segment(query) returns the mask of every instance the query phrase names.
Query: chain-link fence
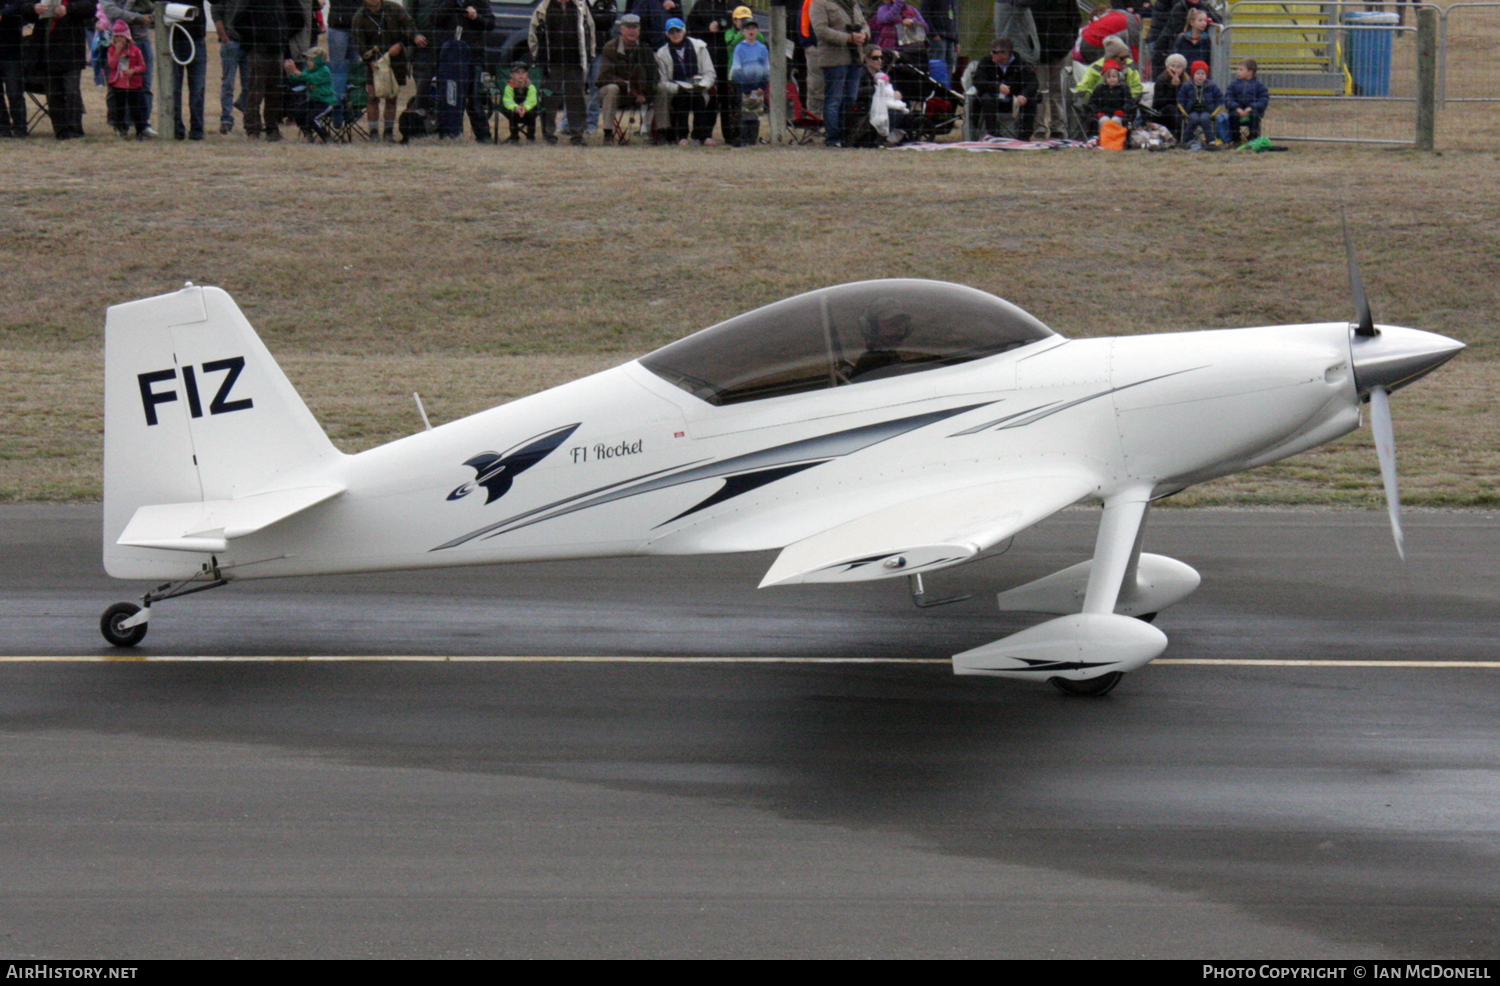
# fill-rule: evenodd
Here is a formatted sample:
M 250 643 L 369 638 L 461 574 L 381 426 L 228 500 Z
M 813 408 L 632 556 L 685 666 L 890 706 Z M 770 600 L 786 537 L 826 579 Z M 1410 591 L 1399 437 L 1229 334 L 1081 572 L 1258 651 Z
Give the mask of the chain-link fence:
M 1226 24 L 1215 35 L 1214 78 L 1223 87 L 1233 76 L 1234 66 L 1247 57 L 1255 57 L 1273 98 L 1263 129 L 1276 141 L 1304 140 L 1407 145 L 1416 143 L 1420 112 L 1418 12 L 1437 14 L 1436 56 L 1435 145 L 1438 149 L 1494 150 L 1500 143 L 1500 0 L 1461 0 L 1452 4 L 1359 0 L 1236 0 L 1221 9 Z M 208 59 L 207 128 L 240 134 L 243 77 L 221 88 L 225 49 L 216 41 L 212 15 L 204 46 Z M 956 0 L 956 17 L 960 42 L 952 79 L 957 88 L 966 59 L 984 56 L 996 32 L 997 16 L 994 0 Z M 502 81 L 497 73 L 524 45 L 524 30 L 494 32 L 502 45 L 489 65 L 491 90 Z M 83 97 L 91 123 L 105 116 L 102 72 L 90 86 L 86 73 Z M 534 0 L 491 0 L 521 25 Z M 48 133 L 42 94 L 33 91 L 32 128 Z M 1147 31 L 1140 62 L 1149 80 L 1149 47 L 1168 41 Z M 776 11 L 767 2 L 752 3 L 758 18 L 769 24 Z M 1055 63 L 1038 72 L 1045 88 L 1063 90 L 1048 83 L 1057 76 Z M 1087 4 L 1077 3 L 1078 17 L 1067 33 L 1088 19 Z M 1038 119 L 1038 128 L 1055 132 L 1048 111 Z M 789 0 L 786 9 L 794 20 L 801 5 Z M 962 134 L 966 128 L 951 127 L 939 139 Z M 806 76 L 794 73 L 807 97 Z M 761 139 L 772 137 L 765 119 Z M 623 11 L 632 0 L 615 0 Z M 795 138 L 811 131 L 790 131 Z M 875 0 L 860 0 L 873 8 Z

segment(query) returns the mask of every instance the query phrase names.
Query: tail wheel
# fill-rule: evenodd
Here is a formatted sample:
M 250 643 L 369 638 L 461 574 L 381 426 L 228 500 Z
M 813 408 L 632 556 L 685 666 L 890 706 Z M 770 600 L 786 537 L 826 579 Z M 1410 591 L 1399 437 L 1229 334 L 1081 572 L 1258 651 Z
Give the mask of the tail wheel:
M 1077 680 L 1055 677 L 1049 679 L 1050 683 L 1065 695 L 1077 697 L 1102 697 L 1114 689 L 1124 676 L 1124 672 L 1111 672 L 1100 676 L 1084 680 Z
M 146 636 L 149 624 L 142 623 L 126 629 L 121 629 L 120 624 L 141 611 L 139 606 L 128 602 L 119 602 L 106 609 L 101 617 L 100 624 L 101 633 L 110 644 L 116 647 L 126 648 L 138 645 Z

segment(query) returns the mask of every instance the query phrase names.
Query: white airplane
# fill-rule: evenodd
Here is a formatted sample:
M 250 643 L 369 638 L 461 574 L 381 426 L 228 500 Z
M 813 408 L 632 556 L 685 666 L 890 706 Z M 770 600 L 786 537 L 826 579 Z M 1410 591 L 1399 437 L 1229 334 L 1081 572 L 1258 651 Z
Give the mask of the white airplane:
M 336 450 L 227 293 L 201 286 L 109 308 L 106 329 L 103 564 L 111 577 L 162 582 L 135 603 L 113 604 L 100 620 L 105 639 L 122 648 L 141 643 L 155 602 L 245 579 L 629 555 L 722 553 L 781 549 L 761 587 L 909 577 L 917 605 L 939 604 L 923 588 L 922 576 L 973 559 L 1085 497 L 1104 502 L 1093 558 L 998 595 L 1000 610 L 1057 614 L 1056 618 L 953 657 L 955 673 L 1049 680 L 1069 694 L 1101 694 L 1164 651 L 1168 639 L 1149 620 L 1196 589 L 1200 575 L 1181 562 L 1140 550 L 1150 502 L 1208 479 L 1268 464 L 1330 441 L 1356 428 L 1369 399 L 1397 548 L 1402 544 L 1388 393 L 1435 369 L 1465 347 L 1439 334 L 1373 323 L 1350 249 L 1357 321 L 1070 340 L 1008 302 L 966 286 L 922 280 L 877 280 L 823 288 L 743 314 L 615 368 L 350 456 Z

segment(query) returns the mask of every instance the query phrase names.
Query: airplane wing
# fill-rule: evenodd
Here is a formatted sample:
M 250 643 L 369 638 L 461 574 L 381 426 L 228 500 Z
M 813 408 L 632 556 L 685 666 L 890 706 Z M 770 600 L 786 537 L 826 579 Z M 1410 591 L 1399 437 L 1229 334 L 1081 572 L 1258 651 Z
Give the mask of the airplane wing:
M 916 574 L 954 565 L 971 558 L 1095 491 L 1096 480 L 1081 472 L 1063 472 L 1029 475 L 923 496 L 868 514 L 786 546 L 761 582 L 761 587 L 802 583 L 851 582 Z
M 231 499 L 151 505 L 138 508 L 118 539 L 119 545 L 199 552 L 226 551 L 227 541 L 253 533 L 343 493 L 344 487 L 336 485 L 320 485 L 275 491 Z

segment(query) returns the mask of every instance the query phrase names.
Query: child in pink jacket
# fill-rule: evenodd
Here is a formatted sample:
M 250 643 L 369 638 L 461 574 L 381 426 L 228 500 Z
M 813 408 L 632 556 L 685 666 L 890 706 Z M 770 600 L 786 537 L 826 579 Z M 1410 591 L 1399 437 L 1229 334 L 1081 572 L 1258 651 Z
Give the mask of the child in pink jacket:
M 120 137 L 128 137 L 130 125 L 135 125 L 137 139 L 144 140 L 148 124 L 145 93 L 145 58 L 139 47 L 133 43 L 128 25 L 122 20 L 117 20 L 113 26 L 112 44 L 108 53 L 109 117 Z

